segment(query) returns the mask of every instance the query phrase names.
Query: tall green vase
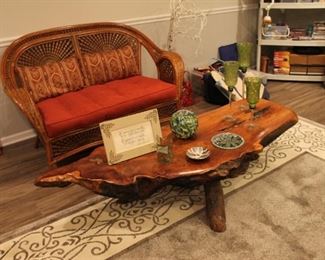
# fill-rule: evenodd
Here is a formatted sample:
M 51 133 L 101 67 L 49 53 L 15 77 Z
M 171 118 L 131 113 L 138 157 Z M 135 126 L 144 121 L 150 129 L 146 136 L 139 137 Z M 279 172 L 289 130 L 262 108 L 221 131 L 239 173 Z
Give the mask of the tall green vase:
M 251 63 L 252 45 L 252 43 L 248 42 L 240 42 L 236 44 L 238 45 L 237 46 L 238 58 L 239 66 L 243 73 L 246 73 L 247 69 L 250 67 Z

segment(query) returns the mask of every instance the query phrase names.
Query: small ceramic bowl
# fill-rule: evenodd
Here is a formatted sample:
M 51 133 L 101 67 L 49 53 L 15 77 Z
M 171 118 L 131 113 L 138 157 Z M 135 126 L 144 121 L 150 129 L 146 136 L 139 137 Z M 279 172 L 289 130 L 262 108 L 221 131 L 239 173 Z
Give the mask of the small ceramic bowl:
M 190 158 L 194 160 L 201 160 L 205 159 L 210 156 L 210 151 L 205 147 L 193 147 L 189 149 L 188 149 L 186 153 L 186 155 Z

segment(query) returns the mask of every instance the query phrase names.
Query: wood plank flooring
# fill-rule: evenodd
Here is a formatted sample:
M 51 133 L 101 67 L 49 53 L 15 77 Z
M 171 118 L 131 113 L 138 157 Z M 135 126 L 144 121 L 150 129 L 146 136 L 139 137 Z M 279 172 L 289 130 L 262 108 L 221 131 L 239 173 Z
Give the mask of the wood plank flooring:
M 64 210 L 66 215 L 66 209 L 76 209 L 80 207 L 85 207 L 84 202 L 91 200 L 94 202 L 102 198 L 102 197 L 76 185 L 71 185 L 64 188 L 40 188 L 33 185 L 34 178 L 47 168 L 45 154 L 43 148 L 35 149 L 33 139 L 4 149 L 3 154 L 0 159 L 0 241 L 8 238 L 8 234 L 12 234 L 16 229 L 49 216 L 57 217 Z M 325 90 L 321 83 L 310 83 L 278 82 L 269 82 L 268 86 L 271 96 L 271 100 L 291 107 L 299 115 L 325 125 Z M 200 97 L 195 97 L 196 104 L 190 108 L 197 113 L 199 113 L 218 107 L 207 103 Z
M 96 196 L 91 192 L 76 185 L 72 185 L 65 188 L 49 188 L 43 189 L 35 186 L 33 182 L 36 176 L 47 169 L 47 164 L 44 150 L 42 147 L 35 150 L 33 140 L 5 148 L 3 154 L 0 158 L 0 239 L 1 242 L 1 235 L 20 227 L 56 213 L 60 214 L 62 210 L 73 206 Z
M 325 89 L 323 83 L 300 83 L 286 82 L 270 81 L 267 87 L 270 92 L 271 96 L 271 100 L 285 105 L 291 108 L 300 116 L 304 117 L 322 124 L 325 124 Z

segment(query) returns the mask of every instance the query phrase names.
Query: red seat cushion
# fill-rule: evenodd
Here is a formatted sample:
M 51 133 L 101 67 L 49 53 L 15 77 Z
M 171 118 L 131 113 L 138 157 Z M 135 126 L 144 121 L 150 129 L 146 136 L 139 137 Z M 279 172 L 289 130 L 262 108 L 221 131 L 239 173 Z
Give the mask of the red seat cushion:
M 43 117 L 48 136 L 52 137 L 56 137 L 70 131 L 85 128 L 93 124 L 99 123 L 106 120 L 115 118 L 164 102 L 171 100 L 175 100 L 177 95 L 177 90 L 175 85 L 164 82 L 160 80 L 141 76 L 136 76 L 124 79 L 112 81 L 105 84 L 90 86 L 75 92 L 71 92 L 52 98 L 41 101 L 37 105 Z

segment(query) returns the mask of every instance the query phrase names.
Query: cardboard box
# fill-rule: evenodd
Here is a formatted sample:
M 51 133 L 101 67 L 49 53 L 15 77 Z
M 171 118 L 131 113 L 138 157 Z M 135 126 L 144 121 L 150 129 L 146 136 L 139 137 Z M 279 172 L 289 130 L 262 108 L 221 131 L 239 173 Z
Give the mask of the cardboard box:
M 325 75 L 325 66 L 308 66 L 307 70 L 307 74 L 310 75 Z
M 290 65 L 307 65 L 308 63 L 308 55 L 292 54 L 290 54 Z
M 325 66 L 325 54 L 321 54 L 317 55 L 308 55 L 308 65 L 318 65 Z
M 306 75 L 307 73 L 307 66 L 300 66 L 294 65 L 290 67 L 290 74 L 297 75 Z

